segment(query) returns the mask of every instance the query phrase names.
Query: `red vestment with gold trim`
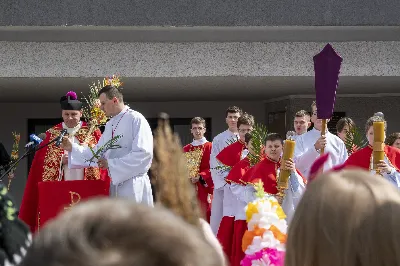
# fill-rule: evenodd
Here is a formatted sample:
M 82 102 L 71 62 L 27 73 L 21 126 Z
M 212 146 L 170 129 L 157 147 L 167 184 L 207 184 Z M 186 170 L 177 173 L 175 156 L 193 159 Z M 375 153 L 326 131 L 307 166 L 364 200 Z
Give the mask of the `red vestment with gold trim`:
M 61 147 L 57 147 L 54 142 L 49 145 L 37 151 L 34 157 L 29 173 L 19 213 L 19 218 L 25 222 L 30 228 L 32 232 L 36 231 L 39 224 L 38 220 L 39 216 L 38 209 L 39 200 L 38 185 L 40 182 L 53 181 L 57 181 L 59 177 L 59 170 L 61 166 L 61 158 L 65 152 Z M 96 167 L 89 167 L 84 169 L 84 180 L 103 180 L 106 184 L 110 184 L 110 179 L 106 170 L 101 170 Z M 61 123 L 46 131 L 46 139 L 41 144 L 41 146 L 46 144 L 58 137 L 63 129 L 62 124 Z M 86 123 L 82 121 L 82 126 L 75 135 L 80 143 L 84 142 L 89 129 Z M 88 145 L 96 145 L 101 135 L 100 130 L 95 130 L 89 138 Z

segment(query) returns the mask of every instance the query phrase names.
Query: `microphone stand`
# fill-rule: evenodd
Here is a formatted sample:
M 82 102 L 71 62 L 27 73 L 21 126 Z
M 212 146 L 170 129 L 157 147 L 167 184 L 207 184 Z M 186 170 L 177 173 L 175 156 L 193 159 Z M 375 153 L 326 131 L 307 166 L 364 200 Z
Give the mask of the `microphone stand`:
M 43 148 L 48 146 L 53 143 L 59 140 L 60 138 L 60 136 L 57 137 L 46 144 L 41 146 L 40 144 L 35 146 L 32 148 L 28 148 L 28 149 L 23 156 L 21 156 L 18 160 L 14 162 L 11 162 L 6 166 L 2 168 L 4 169 L 8 167 L 8 169 L 1 175 L 0 179 L 0 182 L 2 182 L 5 176 L 14 169 L 19 162 L 26 157 L 35 152 Z

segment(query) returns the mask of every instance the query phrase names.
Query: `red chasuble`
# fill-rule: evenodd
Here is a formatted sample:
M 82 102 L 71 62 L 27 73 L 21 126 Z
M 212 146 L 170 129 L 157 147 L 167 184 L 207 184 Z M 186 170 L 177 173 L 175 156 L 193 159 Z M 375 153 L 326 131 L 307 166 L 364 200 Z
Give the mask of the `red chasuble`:
M 19 214 L 19 218 L 25 222 L 30 228 L 33 233 L 38 229 L 39 212 L 38 214 L 39 205 L 39 190 L 38 185 L 40 182 L 57 181 L 61 164 L 61 158 L 64 153 L 64 150 L 53 143 L 37 151 L 31 166 L 22 201 Z M 111 183 L 107 171 L 94 167 L 84 168 L 84 180 L 104 180 L 106 188 Z M 60 135 L 62 129 L 62 122 L 46 132 L 46 138 L 40 145 L 45 145 Z M 75 136 L 80 141 L 78 142 L 83 143 L 89 130 L 86 123 L 84 121 L 81 127 Z M 89 138 L 88 145 L 95 145 L 100 138 L 101 133 L 98 129 Z
M 217 160 L 224 165 L 230 167 L 232 167 L 241 160 L 241 155 L 244 148 L 245 150 L 245 145 L 246 144 L 239 140 L 224 148 L 216 157 Z
M 191 152 L 199 148 L 203 150 L 202 157 L 199 169 L 199 174 L 204 180 L 207 184 L 207 188 L 199 182 L 196 183 L 197 196 L 207 220 L 209 221 L 209 217 L 211 212 L 211 207 L 208 201 L 208 194 L 213 194 L 214 185 L 211 177 L 210 166 L 209 161 L 210 163 L 210 157 L 212 146 L 212 142 L 206 142 L 205 144 L 196 146 L 189 144 L 183 147 L 184 152 Z
M 345 169 L 346 168 L 355 167 L 359 167 L 369 171 L 371 163 L 372 155 L 373 150 L 371 146 L 368 146 L 364 148 L 355 152 L 348 158 L 344 164 Z M 385 145 L 384 152 L 392 167 L 394 167 L 398 172 L 400 168 L 400 150 L 396 148 L 389 146 Z

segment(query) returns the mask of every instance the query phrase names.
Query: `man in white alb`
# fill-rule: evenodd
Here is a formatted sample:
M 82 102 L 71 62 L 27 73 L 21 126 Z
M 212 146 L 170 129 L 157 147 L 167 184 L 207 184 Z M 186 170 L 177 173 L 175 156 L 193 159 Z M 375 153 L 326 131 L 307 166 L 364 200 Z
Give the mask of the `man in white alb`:
M 212 144 L 212 148 L 210 158 L 210 166 L 211 174 L 214 185 L 214 190 L 211 210 L 210 225 L 215 235 L 217 235 L 220 223 L 222 219 L 223 215 L 223 203 L 224 187 L 226 183 L 224 179 L 226 175 L 217 170 L 216 167 L 221 166 L 216 159 L 216 157 L 221 151 L 223 149 L 229 145 L 230 140 L 238 141 L 238 133 L 237 122 L 242 113 L 241 109 L 235 106 L 231 106 L 226 111 L 226 122 L 229 128 L 216 136 L 213 140 Z
M 312 113 L 311 120 L 314 124 L 314 128 L 300 136 L 296 139 L 296 143 L 294 159 L 297 169 L 302 173 L 304 177 L 308 178 L 311 165 L 312 165 L 317 158 L 321 155 L 320 152 L 323 147 L 325 152 L 329 152 L 331 155 L 324 166 L 324 171 L 328 170 L 337 165 L 339 165 L 345 162 L 348 156 L 345 144 L 341 139 L 327 130 L 326 135 L 321 137 L 322 120 L 317 118 L 317 108 L 315 100 L 311 105 Z
M 153 199 L 151 185 L 147 173 L 151 165 L 153 154 L 153 138 L 151 129 L 148 122 L 143 115 L 125 105 L 123 101 L 122 88 L 108 85 L 99 90 L 99 99 L 101 104 L 101 108 L 110 119 L 105 126 L 105 130 L 97 145 L 93 148 L 95 151 L 117 135 L 122 137 L 115 143 L 122 147 L 108 150 L 101 159 L 95 161 L 100 168 L 107 169 L 112 181 L 110 192 L 111 196 L 127 198 L 146 205 L 153 206 Z M 86 167 L 90 164 L 87 160 L 93 157 L 91 150 L 87 147 L 81 146 L 75 143 L 71 143 L 68 138 L 63 138 L 62 147 L 69 152 L 69 164 L 69 168 Z

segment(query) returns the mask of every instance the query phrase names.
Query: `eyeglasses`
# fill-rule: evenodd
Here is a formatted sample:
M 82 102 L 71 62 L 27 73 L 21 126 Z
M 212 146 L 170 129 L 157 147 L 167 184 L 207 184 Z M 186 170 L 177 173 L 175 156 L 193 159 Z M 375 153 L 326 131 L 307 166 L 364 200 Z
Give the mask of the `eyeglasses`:
M 252 131 L 252 129 L 240 129 L 239 132 L 242 133 L 247 133 Z

